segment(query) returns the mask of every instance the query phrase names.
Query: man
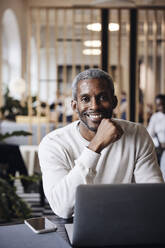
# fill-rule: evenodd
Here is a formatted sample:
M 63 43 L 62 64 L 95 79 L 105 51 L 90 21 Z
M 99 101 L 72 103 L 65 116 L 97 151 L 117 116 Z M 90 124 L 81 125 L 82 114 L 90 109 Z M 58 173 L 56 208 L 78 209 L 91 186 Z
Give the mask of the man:
M 101 184 L 124 183 L 129 183 L 133 182 L 142 183 L 150 182 L 155 183 L 163 182 L 159 167 L 155 159 L 156 158 L 153 144 L 150 137 L 145 128 L 138 124 L 122 120 L 112 119 L 113 110 L 117 104 L 117 99 L 114 93 L 114 87 L 112 78 L 104 71 L 97 69 L 89 69 L 77 75 L 73 82 L 72 89 L 73 93 L 72 108 L 79 115 L 79 121 L 74 122 L 62 128 L 56 130 L 48 134 L 42 141 L 39 147 L 39 156 L 41 168 L 43 176 L 43 185 L 46 196 L 54 212 L 58 215 L 64 218 L 68 218 L 72 216 L 75 202 L 75 192 L 78 185 L 83 184 Z
M 161 153 L 158 158 L 163 175 L 164 180 L 165 178 L 165 96 L 164 94 L 160 94 L 155 97 L 155 101 L 156 107 L 157 112 L 152 115 L 150 119 L 149 124 L 147 128 L 149 133 L 154 141 L 155 147 L 159 147 L 161 149 Z

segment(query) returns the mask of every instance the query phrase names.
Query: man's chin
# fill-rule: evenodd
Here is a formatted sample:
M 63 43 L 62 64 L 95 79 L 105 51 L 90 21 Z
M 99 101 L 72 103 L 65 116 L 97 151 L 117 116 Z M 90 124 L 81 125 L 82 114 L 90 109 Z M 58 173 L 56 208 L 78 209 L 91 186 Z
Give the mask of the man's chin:
M 91 131 L 96 133 L 100 123 L 99 123 L 94 126 L 92 126 L 84 121 L 85 120 L 80 119 L 85 128 Z
M 92 122 L 92 126 L 91 123 L 86 123 L 86 127 L 91 131 L 96 133 L 99 126 L 101 122 L 101 121 L 93 123 Z
M 87 126 L 89 127 L 87 128 L 91 131 L 96 133 L 98 128 L 99 127 L 96 128 Z

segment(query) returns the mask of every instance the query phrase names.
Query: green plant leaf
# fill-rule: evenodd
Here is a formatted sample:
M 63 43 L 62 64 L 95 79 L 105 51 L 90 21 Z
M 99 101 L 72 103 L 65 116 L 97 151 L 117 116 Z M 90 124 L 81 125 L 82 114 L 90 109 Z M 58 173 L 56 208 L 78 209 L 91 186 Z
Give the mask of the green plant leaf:
M 13 131 L 12 133 L 6 132 L 8 133 L 2 134 L 0 132 L 0 141 L 1 141 L 7 138 L 14 136 L 28 136 L 33 134 L 29 132 L 28 132 L 21 130 L 23 131 Z
M 4 179 L 0 178 L 0 223 L 6 221 L 12 221 L 12 219 L 17 219 L 21 220 L 32 217 L 31 216 L 31 209 L 29 205 L 25 202 L 16 194 L 16 190 L 14 186 L 13 188 L 8 182 L 7 183 Z

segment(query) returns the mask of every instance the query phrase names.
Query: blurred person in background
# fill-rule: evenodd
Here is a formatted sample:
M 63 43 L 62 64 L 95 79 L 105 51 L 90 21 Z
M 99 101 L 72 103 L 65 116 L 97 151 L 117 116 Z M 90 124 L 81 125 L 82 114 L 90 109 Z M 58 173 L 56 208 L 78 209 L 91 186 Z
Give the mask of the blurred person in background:
M 147 129 L 152 138 L 157 151 L 158 151 L 158 161 L 165 181 L 165 95 L 163 94 L 158 94 L 155 98 L 156 109 L 156 113 L 153 114 L 150 119 Z

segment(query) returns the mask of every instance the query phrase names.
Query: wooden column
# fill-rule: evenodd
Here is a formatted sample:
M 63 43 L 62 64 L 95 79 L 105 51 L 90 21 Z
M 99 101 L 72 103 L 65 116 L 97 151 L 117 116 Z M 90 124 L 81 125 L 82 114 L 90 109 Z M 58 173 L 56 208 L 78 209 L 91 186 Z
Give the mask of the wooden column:
M 144 44 L 145 48 L 144 55 L 145 74 L 145 84 L 144 101 L 144 115 L 143 113 L 144 123 L 143 123 L 146 127 L 147 125 L 147 100 L 146 93 L 149 89 L 148 78 L 148 68 L 149 64 L 148 66 L 149 48 L 148 50 L 149 46 L 149 35 L 148 30 L 149 32 L 148 23 L 149 23 L 148 18 L 148 12 L 146 9 L 145 13 L 144 28 Z
M 40 10 L 38 7 L 36 14 L 36 37 L 37 53 L 37 86 L 38 90 L 37 95 L 37 140 L 38 144 L 40 143 L 41 139 L 41 124 L 40 120 L 41 114 L 41 110 L 40 93 L 41 88 L 40 85 L 40 64 L 41 56 L 40 58 L 41 41 L 40 33 L 41 23 L 41 17 Z
M 27 22 L 27 30 L 28 34 L 27 49 L 27 83 L 28 101 L 28 108 L 29 126 L 29 132 L 33 133 L 32 132 L 32 104 L 31 87 L 31 46 L 32 28 L 32 9 L 30 8 L 28 9 Z M 32 145 L 32 136 L 28 136 L 28 144 L 31 145 Z

